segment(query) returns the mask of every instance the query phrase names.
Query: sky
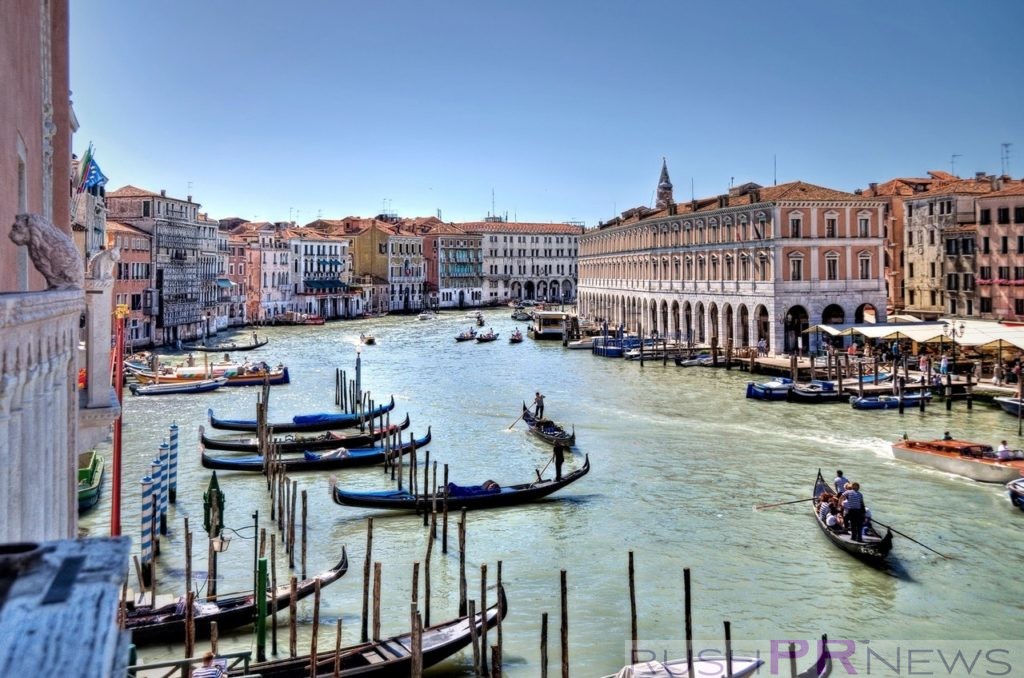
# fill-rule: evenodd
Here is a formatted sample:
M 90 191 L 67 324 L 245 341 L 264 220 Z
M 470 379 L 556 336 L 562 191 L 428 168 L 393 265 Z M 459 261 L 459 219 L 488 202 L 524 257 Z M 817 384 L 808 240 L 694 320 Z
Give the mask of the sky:
M 448 221 L 478 221 L 491 212 L 515 221 L 584 223 L 589 227 L 638 205 L 652 205 L 662 161 L 666 157 L 677 202 L 725 193 L 731 184 L 803 181 L 849 191 L 898 176 L 926 176 L 927 170 L 998 173 L 1004 170 L 1003 143 L 1009 143 L 1008 172 L 1024 177 L 1024 53 L 1019 38 L 1024 6 L 1020 0 L 955 1 L 689 0 L 330 0 L 289 2 L 206 0 L 92 0 L 71 2 L 71 84 L 79 128 L 73 145 L 80 156 L 90 141 L 111 189 L 129 184 L 179 197 L 191 194 L 212 217 L 296 222 L 393 212 L 404 217 L 437 215 Z

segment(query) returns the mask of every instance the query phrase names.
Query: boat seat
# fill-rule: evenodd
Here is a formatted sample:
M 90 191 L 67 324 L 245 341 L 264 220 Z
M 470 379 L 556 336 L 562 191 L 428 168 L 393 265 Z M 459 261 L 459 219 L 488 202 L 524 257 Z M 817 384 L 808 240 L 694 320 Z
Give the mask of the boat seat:
M 409 650 L 399 643 L 388 641 L 382 641 L 377 645 L 380 651 L 389 655 L 394 658 L 403 658 L 409 656 Z

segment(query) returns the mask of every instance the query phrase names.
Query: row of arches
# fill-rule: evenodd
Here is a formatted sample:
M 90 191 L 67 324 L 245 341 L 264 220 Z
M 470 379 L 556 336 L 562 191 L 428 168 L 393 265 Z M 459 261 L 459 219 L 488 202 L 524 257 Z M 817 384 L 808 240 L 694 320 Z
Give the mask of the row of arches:
M 575 295 L 575 285 L 571 279 L 553 279 L 548 281 L 544 280 L 519 282 L 513 281 L 510 286 L 510 298 L 515 299 L 533 299 L 551 301 L 572 300 Z

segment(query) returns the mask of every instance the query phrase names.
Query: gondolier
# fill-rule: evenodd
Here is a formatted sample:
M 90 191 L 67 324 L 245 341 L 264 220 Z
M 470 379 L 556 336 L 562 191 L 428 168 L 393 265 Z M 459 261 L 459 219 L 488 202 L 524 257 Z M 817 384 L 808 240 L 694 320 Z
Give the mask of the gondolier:
M 564 457 L 565 447 L 560 443 L 556 443 L 554 447 L 553 457 L 555 466 L 555 480 L 560 481 L 562 477 L 561 469 L 564 462 Z
M 537 419 L 543 418 L 544 408 L 544 397 L 538 390 L 535 394 L 535 398 L 534 402 L 535 406 L 535 415 Z
M 863 542 L 862 532 L 865 513 L 863 496 L 859 491 L 860 487 L 858 482 L 849 483 L 848 489 L 841 494 L 846 512 L 846 522 L 850 528 L 852 541 Z

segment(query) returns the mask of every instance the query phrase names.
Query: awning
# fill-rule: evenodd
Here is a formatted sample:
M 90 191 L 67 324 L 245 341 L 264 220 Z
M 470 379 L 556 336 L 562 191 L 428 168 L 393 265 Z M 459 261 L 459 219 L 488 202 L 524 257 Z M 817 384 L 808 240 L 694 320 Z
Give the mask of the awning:
M 306 280 L 303 284 L 308 289 L 335 289 L 333 288 L 347 289 L 347 285 L 346 285 L 338 279 L 319 279 L 315 280 Z

